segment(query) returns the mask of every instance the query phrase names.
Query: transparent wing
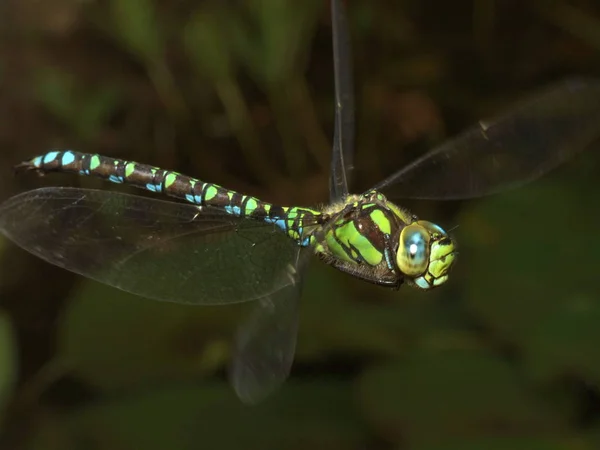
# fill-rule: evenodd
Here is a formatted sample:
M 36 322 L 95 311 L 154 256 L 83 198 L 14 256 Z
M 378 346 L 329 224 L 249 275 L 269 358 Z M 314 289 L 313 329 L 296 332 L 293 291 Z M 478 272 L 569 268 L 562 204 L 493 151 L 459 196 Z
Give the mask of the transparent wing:
M 349 178 L 353 163 L 355 128 L 351 51 L 349 30 L 344 7 L 341 0 L 332 0 L 331 5 L 334 66 L 335 102 L 334 136 L 330 182 L 330 199 L 332 203 L 344 199 L 348 194 Z
M 277 228 L 251 219 L 242 220 L 213 209 L 206 209 L 201 212 L 195 206 L 114 192 L 73 188 L 52 187 L 33 190 L 13 197 L 0 206 L 0 231 L 19 246 L 50 263 L 128 292 L 158 300 L 201 305 L 236 303 L 265 297 L 293 283 L 285 268 L 297 260 L 302 249 Z
M 299 261 L 288 266 L 288 274 L 293 283 L 270 295 L 259 300 L 248 321 L 241 326 L 236 337 L 235 353 L 230 370 L 231 383 L 240 399 L 246 403 L 256 403 L 275 391 L 289 376 L 295 353 L 299 316 L 299 301 L 303 284 L 302 278 L 308 261 L 305 255 Z
M 374 187 L 392 197 L 431 199 L 461 199 L 481 196 L 516 187 L 533 180 L 564 162 L 594 142 L 600 135 L 600 81 L 580 78 L 560 82 L 527 99 L 511 111 L 492 120 L 484 121 L 455 138 L 430 151 Z

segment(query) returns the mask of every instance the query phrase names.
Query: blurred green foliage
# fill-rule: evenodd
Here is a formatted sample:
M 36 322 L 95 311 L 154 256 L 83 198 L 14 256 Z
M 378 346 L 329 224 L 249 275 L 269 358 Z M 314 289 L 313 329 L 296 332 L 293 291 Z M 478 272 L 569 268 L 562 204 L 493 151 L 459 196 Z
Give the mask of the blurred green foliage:
M 1 449 L 259 449 L 592 450 L 600 447 L 600 288 L 598 284 L 598 157 L 591 151 L 564 168 L 521 190 L 464 203 L 410 202 L 413 212 L 455 229 L 461 254 L 451 282 L 433 293 L 379 290 L 314 261 L 305 286 L 297 357 L 291 378 L 277 394 L 252 409 L 240 404 L 225 380 L 232 335 L 250 306 L 193 308 L 144 300 L 52 268 L 2 241 L 0 352 Z M 334 98 L 328 2 L 280 0 L 129 1 L 11 0 L 8 20 L 0 28 L 0 132 L 3 199 L 17 191 L 46 184 L 76 184 L 113 189 L 96 181 L 56 176 L 43 179 L 6 177 L 12 164 L 57 145 L 156 164 L 279 203 L 310 205 L 326 201 Z M 570 73 L 600 74 L 600 8 L 591 1 L 506 2 L 382 1 L 348 1 L 354 51 L 357 115 L 356 191 L 361 191 L 415 156 L 482 117 L 492 115 L 536 87 Z
M 106 86 L 89 86 L 79 85 L 77 79 L 71 74 L 54 68 L 46 68 L 36 74 L 34 82 L 37 99 L 41 106 L 45 107 L 55 120 L 72 130 L 78 140 L 86 141 L 95 136 L 102 130 L 106 121 L 117 109 L 120 96 L 116 87 Z
M 6 405 L 11 397 L 17 382 L 18 374 L 17 364 L 16 345 L 14 330 L 11 321 L 7 315 L 3 311 L 0 315 L 0 405 Z M 0 419 L 4 420 L 4 410 L 0 416 Z

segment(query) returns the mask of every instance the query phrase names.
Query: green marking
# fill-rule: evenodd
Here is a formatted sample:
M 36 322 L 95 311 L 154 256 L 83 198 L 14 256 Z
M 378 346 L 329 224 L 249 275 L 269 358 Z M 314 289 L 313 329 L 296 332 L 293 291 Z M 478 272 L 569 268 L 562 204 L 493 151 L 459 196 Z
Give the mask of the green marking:
M 370 213 L 370 217 L 377 226 L 380 229 L 382 233 L 387 234 L 391 234 L 391 227 L 389 219 L 385 215 L 380 209 L 376 209 Z
M 334 237 L 333 230 L 327 231 L 326 239 L 329 249 L 334 256 L 345 261 L 353 263 L 355 262 L 346 252 Z
M 227 191 L 227 195 L 229 199 L 229 201 L 231 201 L 234 194 L 234 192 L 232 191 Z
M 98 168 L 100 165 L 101 161 L 99 156 L 98 155 L 94 155 L 91 157 L 90 164 L 90 170 L 94 170 Z
M 258 204 L 257 199 L 253 198 L 254 197 L 249 197 L 246 203 L 244 214 L 246 215 L 250 215 L 251 214 L 255 211 L 258 206 Z
M 271 208 L 271 204 L 268 203 L 264 205 L 264 209 L 267 215 L 269 214 Z
M 356 227 L 353 221 L 348 221 L 346 224 L 339 227 L 335 231 L 339 240 L 350 247 L 354 246 L 360 254 L 361 257 L 370 265 L 374 266 L 382 262 L 383 254 L 374 247 L 366 237 L 362 235 Z
M 213 186 L 209 186 L 206 191 L 205 197 L 204 201 L 209 201 L 216 197 L 216 196 L 218 192 L 217 188 Z
M 340 218 L 335 222 L 334 227 L 337 227 L 342 226 L 347 223 L 347 220 L 344 218 Z
M 300 215 L 300 211 L 298 211 L 298 208 L 294 207 L 290 209 L 288 213 L 288 219 L 295 219 Z M 285 207 L 284 210 L 285 212 Z
M 375 205 L 375 203 L 368 203 L 361 205 L 361 209 L 366 209 L 372 207 L 376 206 Z
M 297 207 L 287 208 L 283 207 L 284 213 L 287 209 L 287 225 L 288 229 L 292 229 L 293 228 L 295 219 L 299 217 L 301 215 L 300 212 Z
M 129 177 L 134 173 L 135 169 L 135 163 L 131 162 L 128 162 L 125 167 L 125 176 L 128 177 Z
M 412 217 L 394 204 L 389 202 L 386 202 L 386 206 L 398 217 L 406 224 L 410 224 L 412 221 Z
M 165 188 L 168 188 L 174 184 L 177 178 L 177 174 L 173 172 L 169 172 L 166 176 L 164 186 L 165 184 Z
M 150 171 L 153 176 L 155 176 L 158 169 L 156 168 L 151 168 Z
M 446 282 L 448 278 L 448 275 L 445 275 L 437 279 L 434 279 L 433 284 L 434 286 L 438 286 Z

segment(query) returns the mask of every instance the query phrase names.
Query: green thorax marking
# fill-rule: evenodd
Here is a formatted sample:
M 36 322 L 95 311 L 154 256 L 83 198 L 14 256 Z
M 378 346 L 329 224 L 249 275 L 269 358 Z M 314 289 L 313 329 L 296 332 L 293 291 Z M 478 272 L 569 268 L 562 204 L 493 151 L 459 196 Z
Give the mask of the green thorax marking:
M 324 212 L 331 215 L 333 222 L 326 226 L 324 240 L 316 245 L 316 252 L 328 262 L 342 270 L 351 272 L 364 271 L 373 272 L 373 276 L 394 279 L 400 276 L 395 265 L 394 256 L 397 246 L 397 237 L 400 231 L 414 220 L 413 216 L 391 203 L 380 193 L 374 191 L 360 196 L 350 196 L 344 204 L 330 206 Z

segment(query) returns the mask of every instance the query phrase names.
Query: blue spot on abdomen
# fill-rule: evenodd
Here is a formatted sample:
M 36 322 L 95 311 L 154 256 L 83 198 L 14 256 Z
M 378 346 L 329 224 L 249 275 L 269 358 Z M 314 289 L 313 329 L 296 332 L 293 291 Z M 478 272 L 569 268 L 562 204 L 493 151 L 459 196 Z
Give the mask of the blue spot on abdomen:
M 64 166 L 71 164 L 75 161 L 75 157 L 74 153 L 70 151 L 67 151 L 63 153 L 61 164 Z
M 224 207 L 225 211 L 229 214 L 239 216 L 241 215 L 241 211 L 239 206 L 234 206 L 228 205 Z
M 50 152 L 48 152 L 43 158 L 43 164 L 48 164 L 55 160 L 59 153 L 60 152 L 54 151 Z

